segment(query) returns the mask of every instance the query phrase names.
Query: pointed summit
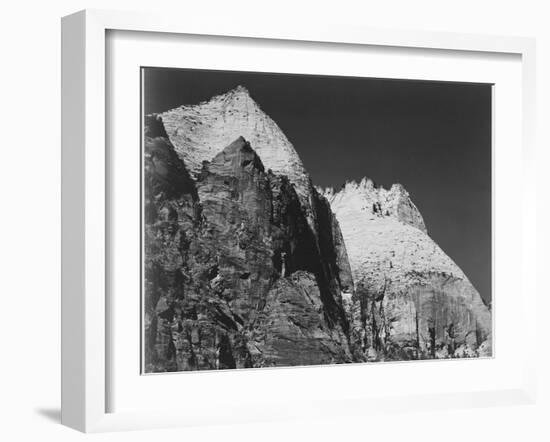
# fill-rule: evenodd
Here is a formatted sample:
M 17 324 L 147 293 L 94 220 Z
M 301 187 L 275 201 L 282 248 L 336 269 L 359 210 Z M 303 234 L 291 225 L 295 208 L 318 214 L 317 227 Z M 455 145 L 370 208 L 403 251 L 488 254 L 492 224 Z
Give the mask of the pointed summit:
M 239 137 L 226 147 L 222 152 L 231 152 L 241 150 L 247 150 L 253 152 L 253 151 L 250 146 L 250 145 L 243 136 L 239 136 Z
M 232 176 L 237 176 L 246 170 L 250 170 L 255 169 L 261 172 L 265 171 L 261 160 L 251 146 L 242 136 L 240 136 L 214 157 L 208 166 L 209 170 L 223 176 L 227 175 Z
M 309 177 L 295 149 L 275 122 L 263 112 L 244 86 L 240 85 L 226 93 L 212 98 L 208 101 L 195 105 L 179 107 L 165 112 L 160 115 L 169 138 L 177 153 L 193 176 L 199 176 L 203 161 L 210 161 L 220 152 L 240 136 L 247 140 L 260 158 L 266 169 L 271 169 L 275 174 L 286 175 L 295 188 L 300 199 L 307 211 L 311 211 L 310 202 L 311 191 Z
M 358 186 L 360 190 L 367 191 L 371 191 L 375 189 L 375 184 L 373 180 L 369 178 L 365 177 L 363 177 Z
M 245 86 L 241 85 L 239 85 L 234 88 L 235 89 L 230 90 L 227 94 L 239 94 L 251 96 L 248 90 Z
M 259 110 L 258 104 L 254 101 L 249 92 L 247 88 L 241 85 L 239 85 L 225 93 L 212 98 L 210 102 L 217 100 L 221 101 L 227 106 L 233 106 L 238 107 L 247 106 L 251 108 L 256 108 Z

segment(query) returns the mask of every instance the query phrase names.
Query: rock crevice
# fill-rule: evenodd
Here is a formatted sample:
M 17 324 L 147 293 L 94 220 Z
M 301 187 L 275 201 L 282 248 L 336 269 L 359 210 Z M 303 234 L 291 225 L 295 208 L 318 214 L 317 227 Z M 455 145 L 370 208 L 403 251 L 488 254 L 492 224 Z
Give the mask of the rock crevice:
M 347 362 L 351 361 L 347 334 L 348 323 L 341 302 L 339 275 L 335 256 L 324 257 L 333 248 L 323 242 L 320 246 L 317 232 L 312 231 L 295 189 L 287 177 L 267 171 L 253 148 L 243 137 L 239 137 L 208 161 L 203 162 L 200 172 L 194 180 L 169 140 L 149 130 L 145 140 L 146 177 L 145 274 L 145 372 L 235 368 L 316 363 Z M 167 191 L 173 185 L 178 191 Z M 155 117 L 154 124 L 163 122 Z M 184 185 L 179 182 L 185 176 Z
M 315 188 L 294 148 L 277 125 L 256 104 L 242 86 L 208 101 L 144 117 L 144 176 L 143 215 L 144 269 L 144 372 L 220 369 L 436 358 L 487 356 L 491 354 L 491 313 L 463 272 L 428 236 L 424 220 L 403 186 L 395 185 L 388 190 L 376 186 L 370 179 L 347 183 L 339 192 Z

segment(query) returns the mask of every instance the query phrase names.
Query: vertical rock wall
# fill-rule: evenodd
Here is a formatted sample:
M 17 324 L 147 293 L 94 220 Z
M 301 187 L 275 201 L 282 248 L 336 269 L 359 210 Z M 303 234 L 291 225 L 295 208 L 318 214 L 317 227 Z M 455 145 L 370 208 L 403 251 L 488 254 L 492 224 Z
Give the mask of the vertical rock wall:
M 351 362 L 347 334 L 347 323 L 340 296 L 339 269 L 324 262 L 336 262 L 330 244 L 323 244 L 323 250 L 332 256 L 326 259 L 318 246 L 317 235 L 311 229 L 296 192 L 286 177 L 267 172 L 250 144 L 240 137 L 220 152 L 209 162 L 204 162 L 200 173 L 194 181 L 168 139 L 160 129 L 153 133 L 153 125 L 163 128 L 160 118 L 152 118 L 145 141 L 145 174 L 146 184 L 145 207 L 145 372 L 255 367 L 317 363 Z
M 394 184 L 389 191 L 378 187 L 370 180 L 364 179 L 359 183 L 349 182 L 337 193 L 330 189 L 324 192 L 340 224 L 353 275 L 355 290 L 346 307 L 351 326 L 350 338 L 354 349 L 359 348 L 366 359 L 371 361 L 486 356 L 491 356 L 491 313 L 465 275 L 428 235 L 422 217 L 403 186 Z
M 491 313 L 463 272 L 429 237 L 422 216 L 401 184 L 386 190 L 367 180 L 347 183 L 341 191 L 315 189 L 296 151 L 277 125 L 259 107 L 244 88 L 240 87 L 198 105 L 184 106 L 145 119 L 144 165 L 144 369 L 149 372 L 236 368 L 458 357 L 491 356 Z

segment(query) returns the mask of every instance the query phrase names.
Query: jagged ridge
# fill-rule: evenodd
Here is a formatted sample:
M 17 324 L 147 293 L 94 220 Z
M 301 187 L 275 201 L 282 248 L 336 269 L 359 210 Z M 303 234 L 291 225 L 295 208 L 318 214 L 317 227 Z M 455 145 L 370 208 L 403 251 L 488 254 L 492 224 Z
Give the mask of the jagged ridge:
M 370 360 L 487 355 L 490 351 L 491 315 L 478 293 L 462 271 L 428 235 L 422 216 L 402 185 L 394 185 L 388 190 L 375 186 L 371 180 L 365 178 L 359 183 L 348 181 L 337 194 L 331 188 L 324 191 L 339 222 L 348 254 L 355 284 L 354 300 L 348 304 L 348 312 L 360 345 Z
M 185 105 L 159 114 L 170 140 L 174 146 L 177 153 L 193 176 L 197 176 L 200 172 L 203 161 L 208 161 L 241 135 L 252 145 L 267 169 L 271 169 L 274 173 L 287 176 L 292 184 L 296 185 L 296 190 L 305 208 L 309 209 L 311 196 L 309 176 L 293 146 L 275 122 L 265 114 L 251 97 L 247 89 L 241 85 L 230 91 L 195 105 Z
M 259 108 L 245 88 L 240 87 L 194 106 L 184 106 L 146 118 L 145 143 L 146 348 L 150 349 L 145 361 L 149 371 L 182 370 L 327 363 L 373 360 L 490 355 L 491 314 L 459 267 L 429 238 L 423 218 L 404 187 L 397 184 L 386 190 L 367 180 L 346 183 L 341 191 L 315 189 L 296 151 L 278 126 Z
M 162 120 L 152 116 L 146 120 L 145 155 L 145 316 L 145 372 L 259 367 L 267 366 L 348 362 L 352 361 L 347 334 L 349 328 L 341 302 L 338 276 L 330 266 L 335 257 L 323 255 L 324 251 L 335 247 L 319 242 L 308 224 L 295 190 L 286 177 L 265 170 L 262 161 L 248 142 L 241 136 L 203 164 L 200 173 L 192 180 L 162 128 Z
M 411 225 L 426 233 L 427 231 L 423 218 L 419 211 L 410 198 L 409 194 L 401 184 L 393 184 L 389 190 L 376 186 L 374 182 L 370 179 L 365 177 L 358 184 L 355 180 L 346 182 L 341 190 L 336 193 L 333 188 L 321 189 L 323 188 L 317 188 L 327 199 L 330 203 L 336 207 L 342 205 L 341 200 L 345 200 L 345 204 L 353 204 L 360 205 L 362 210 L 371 214 L 373 218 L 392 217 L 405 224 Z

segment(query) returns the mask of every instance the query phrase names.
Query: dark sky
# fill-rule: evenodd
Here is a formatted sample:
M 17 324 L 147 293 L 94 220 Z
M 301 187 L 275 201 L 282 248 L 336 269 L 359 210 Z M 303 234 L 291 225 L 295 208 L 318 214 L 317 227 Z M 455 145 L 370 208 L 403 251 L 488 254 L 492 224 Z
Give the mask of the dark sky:
M 146 113 L 160 112 L 185 104 L 195 104 L 240 85 L 245 86 L 258 104 L 281 128 L 294 146 L 316 185 L 340 188 L 345 181 L 367 176 L 386 188 L 397 182 L 405 186 L 424 218 L 429 234 L 466 274 L 486 301 L 491 299 L 491 85 L 481 84 L 258 73 L 150 68 L 144 70 L 144 107 Z

